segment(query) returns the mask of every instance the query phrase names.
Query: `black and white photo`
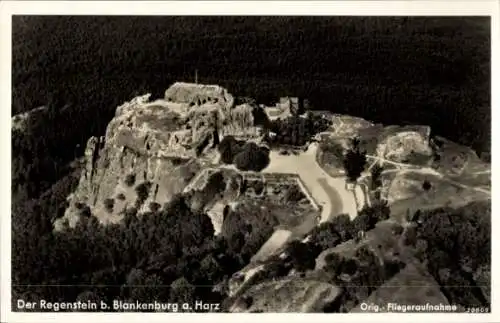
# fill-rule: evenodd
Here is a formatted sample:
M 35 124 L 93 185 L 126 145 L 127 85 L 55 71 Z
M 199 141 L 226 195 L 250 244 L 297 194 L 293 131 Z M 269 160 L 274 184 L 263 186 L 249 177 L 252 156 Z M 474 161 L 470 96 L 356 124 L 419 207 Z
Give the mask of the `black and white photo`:
M 333 14 L 212 14 L 178 15 L 161 12 L 146 15 L 80 14 L 12 14 L 11 19 L 10 122 L 11 166 L 10 262 L 1 265 L 10 267 L 10 310 L 15 313 L 107 312 L 166 313 L 323 313 L 334 314 L 385 313 L 492 313 L 492 19 L 491 15 Z

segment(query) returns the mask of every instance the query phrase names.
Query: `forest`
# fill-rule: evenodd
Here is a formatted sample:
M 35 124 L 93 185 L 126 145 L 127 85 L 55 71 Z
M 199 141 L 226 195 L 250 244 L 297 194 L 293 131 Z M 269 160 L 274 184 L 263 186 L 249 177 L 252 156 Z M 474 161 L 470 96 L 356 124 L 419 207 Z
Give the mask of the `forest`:
M 243 267 L 271 234 L 276 221 L 268 214 L 263 214 L 247 209 L 244 214 L 248 219 L 253 213 L 253 220 L 241 222 L 242 215 L 229 212 L 221 237 L 214 237 L 212 223 L 207 215 L 191 210 L 189 196 L 178 195 L 159 210 L 139 216 L 133 212 L 125 212 L 122 222 L 112 225 L 101 225 L 94 215 L 84 216 L 75 228 L 67 228 L 57 232 L 52 231 L 51 219 L 46 217 L 50 209 L 40 205 L 31 206 L 24 210 L 28 216 L 13 218 L 14 227 L 13 242 L 13 300 L 19 298 L 34 300 L 67 301 L 98 299 L 111 303 L 115 299 L 136 301 L 191 302 L 196 299 L 218 303 L 222 302 L 230 275 Z M 218 284 L 221 290 L 213 290 Z
M 25 132 L 12 131 L 12 272 L 13 298 L 60 300 L 91 299 L 125 299 L 184 301 L 201 299 L 219 302 L 224 298 L 224 289 L 229 275 L 242 268 L 271 231 L 274 221 L 269 215 L 256 213 L 249 221 L 238 221 L 238 215 L 230 215 L 220 238 L 213 237 L 213 228 L 207 215 L 190 210 L 184 195 L 142 217 L 128 212 L 120 224 L 103 226 L 89 213 L 76 228 L 55 232 L 51 229 L 53 222 L 66 208 L 66 197 L 76 188 L 81 168 L 75 161 L 82 156 L 89 137 L 103 134 L 118 105 L 138 95 L 150 92 L 158 98 L 172 82 L 193 80 L 193 69 L 197 68 L 200 82 L 221 84 L 234 94 L 253 97 L 260 103 L 274 103 L 279 97 L 288 95 L 308 98 L 314 108 L 356 115 L 387 124 L 427 124 L 437 133 L 482 152 L 490 150 L 489 18 L 458 18 L 266 17 L 169 17 L 13 16 L 12 115 L 45 105 L 48 112 L 30 120 Z M 446 296 L 457 303 L 471 306 L 487 303 L 471 279 L 470 271 L 489 264 L 490 214 L 478 206 L 474 209 L 443 210 L 421 213 L 421 224 L 415 232 L 415 246 L 430 245 L 422 250 L 422 257 L 442 286 L 459 285 L 474 288 L 444 288 Z M 314 233 L 314 244 L 324 248 L 352 236 L 351 223 L 339 223 Z M 379 210 L 366 212 L 352 226 L 366 230 L 387 214 Z M 311 261 L 299 257 L 313 255 L 299 243 L 291 254 L 298 270 L 309 268 Z M 455 259 L 463 259 L 463 266 L 457 266 Z M 242 168 L 248 159 L 241 157 Z M 263 153 L 259 161 L 267 162 Z
M 312 140 L 315 134 L 328 130 L 331 124 L 330 120 L 321 116 L 308 114 L 304 117 L 296 115 L 291 116 L 285 119 L 280 119 L 269 121 L 267 130 L 273 134 L 272 136 L 268 131 L 265 140 L 272 145 L 277 145 L 304 146 Z
M 162 97 L 166 88 L 175 81 L 194 81 L 194 69 L 198 69 L 199 83 L 215 83 L 227 87 L 230 93 L 256 98 L 257 102 L 273 104 L 281 96 L 295 96 L 309 99 L 315 109 L 351 114 L 386 124 L 429 124 L 436 134 L 472 147 L 479 152 L 490 150 L 490 22 L 488 17 L 199 17 L 176 17 L 14 16 L 13 24 L 13 114 L 57 101 L 84 109 L 92 116 L 100 112 L 103 124 L 110 120 L 114 107 L 136 94 L 150 92 L 154 97 Z M 444 119 L 449 126 L 442 126 Z

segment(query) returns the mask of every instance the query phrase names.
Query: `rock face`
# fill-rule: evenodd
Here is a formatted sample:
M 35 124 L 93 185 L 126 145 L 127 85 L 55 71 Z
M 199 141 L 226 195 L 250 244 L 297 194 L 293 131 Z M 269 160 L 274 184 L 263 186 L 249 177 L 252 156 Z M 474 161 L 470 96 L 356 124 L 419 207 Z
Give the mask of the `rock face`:
M 137 97 L 117 108 L 115 116 L 108 125 L 105 136 L 89 138 L 84 158 L 86 166 L 82 173 L 78 189 L 69 197 L 70 205 L 64 218 L 59 220 L 55 227 L 60 226 L 64 219 L 68 219 L 71 226 L 75 224 L 83 210 L 88 206 L 92 214 L 97 216 L 101 222 L 117 222 L 123 215 L 123 211 L 129 208 L 135 208 L 140 212 L 149 211 L 151 203 L 158 203 L 160 206 L 169 201 L 173 194 L 182 192 L 184 188 L 199 170 L 209 163 L 208 158 L 223 135 L 232 135 L 236 137 L 252 138 L 258 136 L 260 130 L 254 124 L 253 111 L 254 107 L 248 104 L 235 106 L 233 96 L 224 88 L 214 85 L 206 85 L 183 83 L 174 83 L 165 93 L 165 99 L 149 102 L 150 94 Z
M 26 127 L 27 122 L 29 118 L 35 118 L 41 114 L 45 113 L 48 110 L 46 106 L 43 106 L 36 108 L 29 111 L 12 116 L 11 121 L 11 128 L 14 132 L 16 130 L 20 131 L 24 131 Z
M 322 312 L 325 307 L 336 300 L 341 293 L 341 289 L 331 284 L 307 279 L 289 278 L 273 282 L 266 282 L 253 286 L 239 298 L 231 308 L 230 312 L 262 312 L 285 313 L 293 313 Z
M 418 154 L 426 156 L 430 156 L 432 154 L 432 150 L 429 144 L 430 128 L 426 126 L 421 126 L 401 127 L 391 126 L 384 129 L 387 134 L 384 134 L 377 145 L 377 155 L 379 156 L 395 162 L 407 162 L 412 155 Z
M 362 118 L 346 115 L 334 114 L 332 117 L 332 135 L 336 137 L 352 137 L 357 136 L 360 130 L 372 127 L 375 124 Z

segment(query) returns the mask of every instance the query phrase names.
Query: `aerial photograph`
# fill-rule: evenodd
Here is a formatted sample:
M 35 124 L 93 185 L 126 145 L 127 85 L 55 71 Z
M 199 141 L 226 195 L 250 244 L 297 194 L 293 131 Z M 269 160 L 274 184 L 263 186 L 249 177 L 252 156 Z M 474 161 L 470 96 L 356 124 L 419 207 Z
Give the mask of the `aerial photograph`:
M 485 16 L 206 16 L 14 15 L 12 19 L 11 172 L 11 311 L 20 312 L 304 313 L 491 313 L 491 17 Z

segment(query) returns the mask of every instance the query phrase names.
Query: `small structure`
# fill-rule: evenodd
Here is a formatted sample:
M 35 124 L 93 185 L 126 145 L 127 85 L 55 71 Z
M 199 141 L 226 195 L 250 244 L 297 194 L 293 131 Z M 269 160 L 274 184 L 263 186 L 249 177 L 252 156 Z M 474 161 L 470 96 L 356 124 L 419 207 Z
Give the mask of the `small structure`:
M 277 108 L 278 108 L 283 111 L 288 111 L 293 115 L 297 114 L 300 108 L 300 101 L 298 97 L 281 97 L 279 101 L 279 103 L 277 103 Z

